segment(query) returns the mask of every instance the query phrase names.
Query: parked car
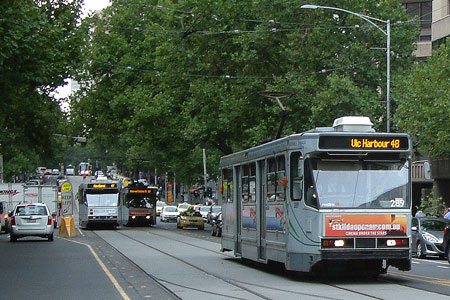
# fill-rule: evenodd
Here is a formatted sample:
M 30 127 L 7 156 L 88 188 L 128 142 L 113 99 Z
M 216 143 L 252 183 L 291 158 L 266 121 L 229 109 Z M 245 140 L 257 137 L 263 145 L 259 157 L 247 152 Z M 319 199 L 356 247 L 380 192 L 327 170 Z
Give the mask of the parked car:
M 180 212 L 180 214 L 177 219 L 177 228 L 196 228 L 199 230 L 204 230 L 204 222 L 202 217 L 200 213 L 196 211 L 192 206 L 183 212 Z
M 221 206 L 217 205 L 212 205 L 214 206 L 210 206 L 210 211 L 208 212 L 207 219 L 207 223 L 209 223 L 210 224 L 214 217 L 216 217 L 219 212 L 221 212 Z
M 449 263 L 450 265 L 450 225 L 447 225 L 444 229 L 444 234 L 443 243 L 445 256 L 446 256 Z
M 17 204 L 9 218 L 10 236 L 10 242 L 16 242 L 18 238 L 30 236 L 37 236 L 45 238 L 49 241 L 53 241 L 54 221 L 46 204 L 42 203 L 33 203 L 29 204 Z
M 437 255 L 444 258 L 445 252 L 443 243 L 444 231 L 445 227 L 449 224 L 449 220 L 443 218 L 429 217 L 421 217 L 415 218 L 415 216 L 412 220 L 412 252 L 414 252 L 418 258 L 424 258 L 428 255 Z
M 156 216 L 160 216 L 161 212 L 163 208 L 164 207 L 168 205 L 165 202 L 161 201 L 158 200 L 156 204 Z
M 52 169 L 51 174 L 54 175 L 59 175 L 60 173 L 59 169 Z
M 160 216 L 160 221 L 163 222 L 176 222 L 179 215 L 179 212 L 176 206 L 164 206 L 162 209 Z
M 212 229 L 211 233 L 213 237 L 214 236 L 221 237 L 222 233 L 222 212 L 219 212 L 215 218 L 213 219 L 211 223 Z

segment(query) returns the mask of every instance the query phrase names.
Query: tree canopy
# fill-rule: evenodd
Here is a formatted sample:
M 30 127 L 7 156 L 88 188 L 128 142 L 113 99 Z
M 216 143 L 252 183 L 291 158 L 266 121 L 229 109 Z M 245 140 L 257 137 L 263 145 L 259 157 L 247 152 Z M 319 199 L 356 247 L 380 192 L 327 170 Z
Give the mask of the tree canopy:
M 80 60 L 80 48 L 82 40 L 82 33 L 77 24 L 79 19 L 81 0 L 54 0 L 50 1 L 38 0 L 26 0 L 22 1 L 4 0 L 0 2 L 0 76 L 1 99 L 0 104 L 0 152 L 4 157 L 5 165 L 4 170 L 5 178 L 9 178 L 12 174 L 18 174 L 34 169 L 39 163 L 44 163 L 53 157 L 54 151 L 60 144 L 53 134 L 60 132 L 64 117 L 52 93 L 73 71 Z
M 399 128 L 411 134 L 417 141 L 417 150 L 425 154 L 428 154 L 435 158 L 450 158 L 450 82 L 449 78 L 450 70 L 450 41 L 448 38 L 447 41 L 434 51 L 432 56 L 426 62 L 416 62 L 410 72 L 398 79 L 395 86 L 395 102 L 399 104 L 396 113 L 396 119 Z
M 316 126 L 329 126 L 334 118 L 345 115 L 366 115 L 376 122 L 378 128 L 385 131 L 386 51 L 372 49 L 386 47 L 386 35 L 358 16 L 335 11 L 299 9 L 303 1 L 277 0 L 242 0 L 222 1 L 190 0 L 166 1 L 116 0 L 99 14 L 87 20 L 92 32 L 88 45 L 83 50 L 84 64 L 77 78 L 83 86 L 78 96 L 72 99 L 73 117 L 79 128 L 110 151 L 122 149 L 123 164 L 131 164 L 131 159 L 146 158 L 156 167 L 174 172 L 186 182 L 193 182 L 201 173 L 201 148 L 208 147 L 209 170 L 216 170 L 219 157 L 260 143 L 275 136 L 280 122 L 280 109 L 275 100 L 262 96 L 261 91 L 289 92 L 291 96 L 281 99 L 289 114 L 282 135 L 306 130 Z M 344 1 L 328 1 L 326 5 L 344 8 L 392 22 L 391 70 L 393 74 L 401 72 L 412 63 L 412 53 L 418 33 L 418 23 L 410 21 L 402 5 L 396 0 L 373 1 L 348 0 Z

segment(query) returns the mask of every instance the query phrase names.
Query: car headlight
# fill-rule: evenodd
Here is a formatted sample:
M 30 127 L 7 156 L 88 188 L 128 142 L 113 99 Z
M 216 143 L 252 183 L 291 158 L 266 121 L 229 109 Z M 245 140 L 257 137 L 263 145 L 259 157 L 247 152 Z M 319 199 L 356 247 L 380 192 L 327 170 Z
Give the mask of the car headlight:
M 438 238 L 433 235 L 428 233 L 424 233 L 423 236 L 424 239 L 430 242 L 434 243 L 438 243 L 440 242 Z

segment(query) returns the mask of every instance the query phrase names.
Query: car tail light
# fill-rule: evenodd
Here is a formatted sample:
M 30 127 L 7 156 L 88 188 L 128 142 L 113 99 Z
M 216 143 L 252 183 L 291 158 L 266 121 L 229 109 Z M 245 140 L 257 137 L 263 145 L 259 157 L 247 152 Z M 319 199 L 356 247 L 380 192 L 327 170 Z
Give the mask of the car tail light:
M 5 214 L 4 217 L 4 219 L 7 219 L 8 218 L 8 214 Z
M 16 217 L 12 217 L 11 220 L 11 225 L 16 225 L 15 218 Z
M 53 217 L 53 221 L 56 222 L 56 217 L 57 216 Z
M 52 225 L 52 217 L 50 216 L 48 216 L 48 220 L 47 225 Z
M 450 229 L 447 227 L 444 228 L 444 233 L 448 233 L 446 232 Z

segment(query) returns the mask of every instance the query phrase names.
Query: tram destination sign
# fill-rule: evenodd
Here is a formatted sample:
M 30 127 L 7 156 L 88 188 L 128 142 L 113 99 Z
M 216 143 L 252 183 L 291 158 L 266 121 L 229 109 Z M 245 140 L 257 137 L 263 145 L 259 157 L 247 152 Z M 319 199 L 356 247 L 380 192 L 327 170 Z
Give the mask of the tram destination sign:
M 325 135 L 319 137 L 319 149 L 352 150 L 409 150 L 409 139 L 405 136 L 375 136 L 345 135 Z
M 136 194 L 151 194 L 152 192 L 152 190 L 150 189 L 131 189 L 130 188 L 129 193 Z
M 117 184 L 113 183 L 94 183 L 92 184 L 88 184 L 88 188 L 96 189 L 99 188 L 116 188 L 118 187 Z

